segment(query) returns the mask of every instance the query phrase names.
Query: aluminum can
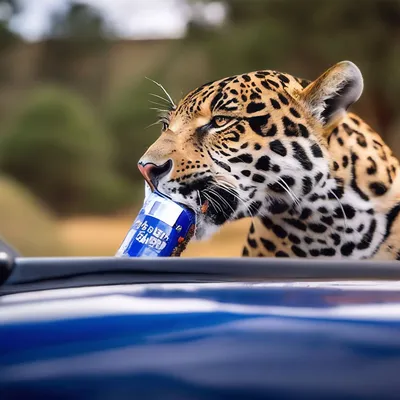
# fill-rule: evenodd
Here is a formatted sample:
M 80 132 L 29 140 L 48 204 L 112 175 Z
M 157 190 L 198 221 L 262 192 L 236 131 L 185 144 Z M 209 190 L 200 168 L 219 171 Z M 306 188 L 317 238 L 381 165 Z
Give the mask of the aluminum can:
M 147 195 L 142 208 L 133 223 L 116 254 L 117 257 L 164 257 L 179 256 L 193 235 L 195 227 L 195 213 L 182 205 L 173 201 L 160 193 L 156 191 L 148 193 L 146 188 Z

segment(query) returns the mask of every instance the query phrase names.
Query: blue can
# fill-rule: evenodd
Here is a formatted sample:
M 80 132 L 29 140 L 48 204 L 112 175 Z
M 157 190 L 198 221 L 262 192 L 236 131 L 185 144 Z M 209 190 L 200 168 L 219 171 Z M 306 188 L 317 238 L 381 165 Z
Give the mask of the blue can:
M 175 202 L 156 191 L 154 191 L 147 196 L 142 208 L 135 220 L 116 254 L 119 257 L 164 257 L 179 256 L 184 249 L 194 233 L 195 225 L 195 213 L 182 205 Z

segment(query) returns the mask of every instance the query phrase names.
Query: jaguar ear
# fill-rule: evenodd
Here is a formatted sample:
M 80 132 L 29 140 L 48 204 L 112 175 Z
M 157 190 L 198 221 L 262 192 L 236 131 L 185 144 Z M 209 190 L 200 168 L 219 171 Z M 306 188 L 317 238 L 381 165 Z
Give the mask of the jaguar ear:
M 363 77 L 358 67 L 353 63 L 349 61 L 344 61 L 335 65 L 328 70 L 316 80 L 308 85 L 300 94 L 300 98 L 315 117 L 324 125 L 330 125 L 340 118 L 352 104 L 358 100 L 362 93 L 363 89 Z

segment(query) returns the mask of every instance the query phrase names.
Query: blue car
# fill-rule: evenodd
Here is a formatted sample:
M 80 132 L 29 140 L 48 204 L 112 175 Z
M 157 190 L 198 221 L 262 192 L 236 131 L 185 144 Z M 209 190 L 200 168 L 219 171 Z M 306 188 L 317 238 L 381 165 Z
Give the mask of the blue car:
M 399 399 L 400 393 L 400 268 L 398 263 L 346 262 L 275 259 L 190 259 L 184 258 L 148 259 L 92 258 L 26 258 L 4 251 L 0 258 L 0 399 L 297 399 Z

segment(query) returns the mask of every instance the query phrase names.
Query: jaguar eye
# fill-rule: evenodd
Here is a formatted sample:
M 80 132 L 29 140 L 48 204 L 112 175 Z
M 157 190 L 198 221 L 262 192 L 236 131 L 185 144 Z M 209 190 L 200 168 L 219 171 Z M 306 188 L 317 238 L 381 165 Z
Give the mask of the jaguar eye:
M 162 131 L 164 131 L 168 129 L 169 127 L 169 122 L 168 118 L 163 116 L 159 119 L 159 123 L 161 123 L 162 127 Z
M 228 117 L 217 116 L 212 119 L 212 123 L 213 127 L 218 128 L 220 128 L 226 125 L 230 120 Z

